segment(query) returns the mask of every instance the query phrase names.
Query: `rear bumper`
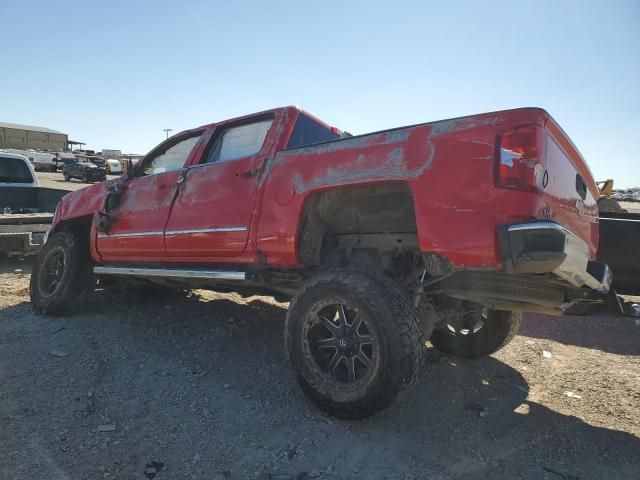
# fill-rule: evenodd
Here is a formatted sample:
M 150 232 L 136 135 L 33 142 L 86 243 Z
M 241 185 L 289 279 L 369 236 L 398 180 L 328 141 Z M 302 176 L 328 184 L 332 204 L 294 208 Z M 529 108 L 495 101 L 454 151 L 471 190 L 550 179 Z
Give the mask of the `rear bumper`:
M 552 273 L 576 287 L 587 287 L 601 293 L 608 292 L 612 279 L 611 271 L 605 262 L 589 261 L 589 249 L 587 244 L 576 235 L 561 225 L 553 222 L 540 221 L 502 226 L 499 232 L 499 242 L 500 254 L 505 271 L 509 273 Z
M 34 255 L 38 253 L 45 242 L 46 232 L 42 231 L 37 231 L 11 232 L 9 233 L 0 231 L 0 252 L 10 256 L 21 255 Z

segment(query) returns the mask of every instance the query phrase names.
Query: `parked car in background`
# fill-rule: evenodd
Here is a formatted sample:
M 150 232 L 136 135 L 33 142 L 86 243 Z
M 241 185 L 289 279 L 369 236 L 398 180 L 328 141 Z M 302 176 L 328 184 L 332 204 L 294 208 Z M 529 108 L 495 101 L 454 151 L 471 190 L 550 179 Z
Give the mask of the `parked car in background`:
M 106 159 L 105 159 L 101 157 L 93 156 L 89 156 L 91 157 L 88 157 L 89 162 L 101 168 L 105 169 L 105 173 L 107 170 Z
M 4 187 L 38 187 L 39 183 L 33 166 L 26 155 L 10 152 L 6 150 L 0 150 L 0 184 Z
M 30 164 L 31 165 L 33 166 L 33 158 L 31 158 L 31 152 L 29 152 L 25 150 L 21 150 L 17 149 L 8 148 L 6 149 L 0 149 L 0 153 L 6 153 L 15 155 L 24 156 Z
M 65 181 L 69 181 L 74 178 L 82 181 L 88 183 L 102 181 L 106 180 L 106 173 L 105 169 L 92 163 L 76 163 L 67 165 L 63 169 L 63 173 Z
M 76 156 L 69 152 L 59 152 L 55 154 L 55 161 L 57 170 L 63 170 L 65 165 L 73 164 L 77 162 Z
M 28 150 L 29 159 L 33 164 L 35 171 L 46 171 L 53 172 L 57 170 L 57 165 L 55 161 L 56 157 L 54 153 L 46 152 L 42 152 L 34 150 Z
M 106 159 L 106 170 L 107 174 L 109 174 L 118 175 L 122 173 L 122 167 L 119 161 L 115 159 Z
M 0 254 L 7 255 L 29 255 L 37 253 L 45 241 L 45 237 L 54 216 L 53 214 L 59 201 L 68 192 L 63 190 L 40 187 L 36 174 L 33 167 L 26 156 L 0 150 Z

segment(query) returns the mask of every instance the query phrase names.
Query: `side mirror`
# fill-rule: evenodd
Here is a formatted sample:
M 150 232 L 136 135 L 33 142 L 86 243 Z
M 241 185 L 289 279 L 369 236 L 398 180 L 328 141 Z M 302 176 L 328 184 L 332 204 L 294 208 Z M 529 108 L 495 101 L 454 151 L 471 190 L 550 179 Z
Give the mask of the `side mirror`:
M 127 180 L 131 179 L 135 177 L 135 172 L 134 165 L 131 159 L 128 159 L 126 162 L 125 171 L 125 175 L 127 179 Z

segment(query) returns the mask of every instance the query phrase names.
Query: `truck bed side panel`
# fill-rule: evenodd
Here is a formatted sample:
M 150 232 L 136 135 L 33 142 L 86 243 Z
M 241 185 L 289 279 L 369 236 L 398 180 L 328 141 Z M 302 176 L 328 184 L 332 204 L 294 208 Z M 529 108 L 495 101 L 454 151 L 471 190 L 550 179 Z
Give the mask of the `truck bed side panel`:
M 542 127 L 548 115 L 541 109 L 520 109 L 511 111 L 479 115 L 397 129 L 279 153 L 267 166 L 264 176 L 266 183 L 257 239 L 258 249 L 267 255 L 268 263 L 277 266 L 296 266 L 298 262 L 296 248 L 297 228 L 304 205 L 309 196 L 324 190 L 359 184 L 389 182 L 407 182 L 413 192 L 420 248 L 424 251 L 442 253 L 458 268 L 498 268 L 500 264 L 496 243 L 496 227 L 505 223 L 535 219 L 544 206 L 541 197 L 533 193 L 496 188 L 493 181 L 495 140 L 497 132 L 525 123 L 537 123 Z

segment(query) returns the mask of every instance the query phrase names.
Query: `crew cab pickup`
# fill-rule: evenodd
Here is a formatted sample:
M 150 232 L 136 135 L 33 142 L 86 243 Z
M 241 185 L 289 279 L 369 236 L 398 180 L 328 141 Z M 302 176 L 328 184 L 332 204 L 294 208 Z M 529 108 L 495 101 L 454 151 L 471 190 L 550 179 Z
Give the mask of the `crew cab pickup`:
M 127 280 L 181 288 L 206 288 L 250 294 L 270 294 L 290 301 L 285 327 L 286 348 L 302 390 L 316 404 L 333 415 L 348 418 L 365 417 L 389 406 L 418 377 L 425 340 L 446 353 L 474 358 L 489 355 L 505 345 L 516 333 L 524 310 L 558 315 L 584 303 L 599 303 L 606 297 L 612 277 L 606 264 L 596 261 L 598 238 L 598 189 L 580 153 L 553 118 L 541 108 L 525 108 L 469 116 L 351 136 L 295 107 L 284 107 L 181 132 L 162 143 L 118 180 L 97 184 L 67 195 L 57 208 L 48 241 L 33 269 L 30 292 L 36 312 L 64 315 L 76 305 L 79 291 L 90 287 L 94 275 L 105 289 Z
M 33 167 L 26 156 L 0 150 L 0 254 L 15 256 L 33 255 L 37 254 L 44 242 L 45 236 L 53 219 L 53 213 L 59 201 L 68 191 L 41 187 L 40 186 Z

